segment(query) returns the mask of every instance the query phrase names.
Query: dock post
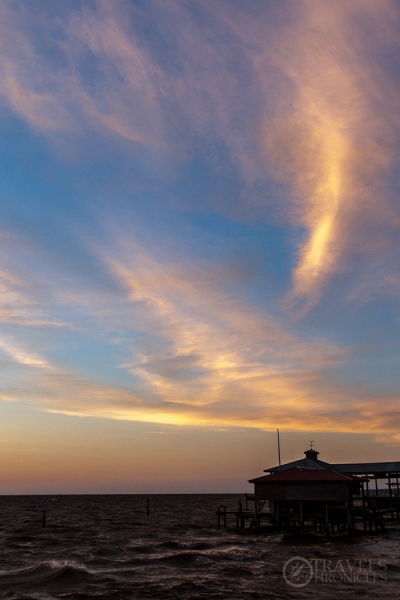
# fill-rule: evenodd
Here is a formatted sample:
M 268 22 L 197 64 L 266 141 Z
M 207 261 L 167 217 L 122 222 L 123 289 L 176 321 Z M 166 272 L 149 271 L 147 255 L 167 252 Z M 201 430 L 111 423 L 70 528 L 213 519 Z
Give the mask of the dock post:
M 45 528 L 46 526 L 46 512 L 47 511 L 43 510 L 42 523 L 42 528 Z
M 390 474 L 388 475 L 389 489 L 390 501 L 391 515 L 391 519 L 395 518 L 394 517 L 393 504 L 393 494 L 392 483 Z
M 275 507 L 276 513 L 277 531 L 280 532 L 280 521 L 279 504 L 279 499 L 278 499 L 274 502 L 276 503 L 274 509 Z
M 377 511 L 375 507 L 373 507 L 372 511 L 373 515 L 373 519 L 375 524 L 375 530 L 378 531 L 379 527 L 378 520 L 378 516 Z M 371 523 L 371 532 L 372 530 L 372 521 Z
M 150 499 L 151 498 L 147 497 L 147 503 L 146 512 L 148 518 L 150 515 Z
M 220 506 L 218 506 L 217 517 L 218 515 L 218 529 L 220 529 Z
M 330 537 L 329 522 L 329 501 L 326 501 L 326 537 L 328 538 Z
M 362 483 L 362 505 L 363 521 L 364 531 L 366 531 L 367 527 L 367 520 L 365 506 L 365 505 L 364 484 Z
M 304 501 L 300 500 L 300 525 L 301 531 L 304 531 L 304 523 L 303 506 L 303 502 Z
M 347 513 L 348 531 L 348 535 L 351 536 L 352 534 L 352 529 L 351 516 L 350 499 L 349 499 L 347 503 Z

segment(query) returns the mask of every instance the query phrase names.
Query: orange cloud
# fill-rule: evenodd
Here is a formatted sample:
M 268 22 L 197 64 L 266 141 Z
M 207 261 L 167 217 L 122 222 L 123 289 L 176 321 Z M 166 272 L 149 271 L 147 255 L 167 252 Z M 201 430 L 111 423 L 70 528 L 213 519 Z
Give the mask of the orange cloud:
M 306 233 L 298 248 L 298 261 L 293 273 L 293 291 L 289 297 L 290 301 L 303 301 L 305 311 L 317 301 L 325 285 L 345 261 L 355 238 L 368 246 L 368 234 L 365 230 L 365 215 L 372 219 L 380 213 L 390 214 L 388 193 L 383 190 L 382 181 L 395 160 L 393 128 L 393 115 L 398 123 L 392 100 L 392 84 L 371 60 L 368 50 L 386 32 L 390 39 L 400 18 L 392 3 L 356 2 L 310 2 L 298 3 L 296 21 L 275 36 L 269 47 L 271 58 L 287 78 L 274 114 L 265 121 L 264 141 L 271 173 L 292 186 L 297 205 L 293 218 L 294 224 L 304 227 Z M 380 25 L 382 32 L 372 42 L 360 26 L 363 19 Z
M 345 358 L 347 351 L 322 340 L 301 341 L 274 318 L 243 300 L 234 299 L 224 291 L 224 282 L 229 282 L 230 272 L 207 264 L 178 262 L 164 253 L 161 259 L 120 235 L 110 247 L 95 250 L 119 286 L 104 299 L 78 281 L 79 292 L 58 277 L 46 309 L 67 314 L 74 328 L 93 328 L 96 337 L 105 335 L 108 329 L 123 331 L 125 360 L 119 367 L 132 374 L 132 385 L 104 382 L 100 371 L 95 380 L 59 363 L 53 358 L 46 329 L 38 327 L 34 338 L 40 340 L 40 345 L 24 338 L 15 327 L 0 339 L 0 347 L 8 358 L 8 368 L 12 375 L 3 379 L 0 390 L 2 399 L 27 402 L 44 410 L 66 414 L 174 424 L 225 426 L 275 427 L 279 423 L 301 428 L 300 421 L 318 405 L 329 411 L 330 394 L 325 392 L 321 401 L 322 370 L 333 368 Z M 76 308 L 87 317 L 82 321 L 73 319 Z M 6 279 L 14 284 L 21 282 L 9 274 Z M 132 343 L 139 335 L 142 341 L 139 345 Z M 327 423 L 329 417 L 321 417 L 321 423 Z

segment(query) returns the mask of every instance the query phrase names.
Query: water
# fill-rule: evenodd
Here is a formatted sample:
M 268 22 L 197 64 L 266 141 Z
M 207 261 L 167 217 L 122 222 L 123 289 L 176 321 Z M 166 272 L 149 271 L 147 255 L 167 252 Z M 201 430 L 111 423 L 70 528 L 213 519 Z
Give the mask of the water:
M 400 598 L 400 528 L 390 524 L 388 534 L 326 540 L 264 532 L 259 534 L 235 531 L 235 521 L 228 521 L 228 528 L 218 530 L 215 511 L 220 504 L 236 511 L 240 499 L 239 495 L 164 495 L 150 496 L 150 518 L 146 517 L 146 495 L 118 496 L 50 496 L 0 497 L 0 598 L 9 600 L 94 599 L 209 600 L 313 598 L 348 598 L 352 595 L 368 598 Z M 282 570 L 285 562 L 297 556 L 301 557 L 286 565 L 286 582 Z M 46 528 L 42 528 L 42 511 L 46 509 Z M 309 560 L 313 570 L 304 571 L 305 559 Z

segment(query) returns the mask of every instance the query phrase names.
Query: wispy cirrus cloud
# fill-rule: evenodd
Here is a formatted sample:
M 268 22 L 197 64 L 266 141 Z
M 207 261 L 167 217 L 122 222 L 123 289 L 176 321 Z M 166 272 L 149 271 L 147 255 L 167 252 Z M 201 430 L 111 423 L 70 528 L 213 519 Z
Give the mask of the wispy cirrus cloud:
M 108 130 L 132 141 L 144 144 L 160 142 L 161 137 L 157 130 L 162 124 L 156 116 L 158 109 L 156 98 L 161 89 L 157 79 L 159 71 L 150 58 L 137 44 L 133 29 L 126 18 L 124 3 L 111 7 L 108 3 L 99 1 L 91 7 L 85 5 L 79 10 L 63 10 L 58 19 L 54 20 L 44 8 L 34 15 L 49 32 L 45 42 L 52 44 L 52 54 L 47 54 L 43 47 L 43 39 L 31 28 L 32 18 L 29 5 L 15 5 L 6 2 L 2 7 L 2 57 L 0 64 L 2 75 L 2 95 L 13 111 L 24 118 L 34 127 L 53 137 L 60 130 L 79 136 L 83 126 L 86 130 L 95 128 Z
M 0 341 L 0 349 L 4 352 L 17 364 L 35 368 L 46 369 L 50 368 L 49 363 L 35 351 L 19 347 L 17 342 L 11 340 L 3 337 Z
M 146 248 L 118 232 L 102 245 L 92 243 L 91 250 L 115 284 L 112 290 L 88 280 L 60 277 L 56 270 L 60 264 L 49 257 L 45 277 L 43 261 L 31 275 L 35 282 L 34 293 L 38 298 L 47 300 L 36 307 L 30 301 L 26 282 L 11 273 L 2 273 L 7 284 L 19 287 L 27 294 L 25 320 L 8 317 L 2 324 L 8 327 L 0 334 L 0 348 L 7 359 L 4 365 L 0 396 L 4 399 L 27 402 L 43 410 L 66 414 L 176 424 L 198 424 L 220 426 L 274 427 L 277 421 L 294 423 L 296 416 L 305 415 L 315 405 L 323 379 L 323 370 L 333 368 L 344 359 L 348 351 L 323 340 L 302 341 L 269 314 L 244 299 L 234 299 L 227 290 L 242 277 L 223 267 L 202 261 L 184 260 L 160 250 Z M 95 376 L 85 373 L 85 364 L 68 365 L 62 357 L 76 335 L 86 344 L 106 343 L 121 347 L 110 366 L 113 376 L 104 377 L 99 370 Z M 47 314 L 65 314 L 69 323 L 57 331 L 57 345 L 65 346 L 61 357 L 54 353 L 54 335 L 46 324 L 32 318 L 39 309 Z M 128 372 L 123 384 L 118 381 L 118 370 Z M 33 337 L 23 332 L 27 325 L 35 331 Z M 33 249 L 28 246 L 25 250 L 30 255 Z M 51 295 L 46 295 L 51 283 Z
M 377 62 L 385 46 L 390 47 L 394 42 L 400 18 L 396 5 L 392 3 L 357 2 L 351 3 L 303 2 L 297 4 L 294 22 L 278 33 L 286 40 L 284 45 L 275 41 L 268 46 L 269 59 L 275 62 L 287 80 L 280 90 L 288 95 L 282 103 L 278 96 L 276 111 L 265 121 L 265 145 L 272 174 L 291 185 L 296 203 L 292 222 L 305 228 L 304 238 L 299 245 L 298 261 L 293 273 L 293 289 L 288 301 L 303 301 L 303 310 L 310 308 L 320 297 L 327 282 L 360 252 L 366 253 L 371 261 L 382 260 L 387 248 L 380 231 L 382 226 L 387 233 L 399 219 L 399 211 L 393 207 L 390 187 L 386 182 L 395 163 L 398 146 L 399 122 L 395 88 L 390 76 Z M 372 41 L 367 31 L 373 26 L 378 32 Z
M 200 19 L 194 19 L 192 7 L 176 2 L 168 4 L 156 1 L 148 2 L 146 11 L 123 0 L 116 5 L 98 0 L 91 4 L 69 9 L 65 6 L 55 21 L 46 3 L 33 15 L 29 4 L 14 5 L 6 1 L 2 8 L 4 35 L 0 67 L 4 77 L 3 98 L 13 111 L 54 140 L 60 130 L 78 137 L 95 129 L 162 152 L 171 158 L 171 147 L 177 161 L 185 160 L 195 146 L 195 153 L 205 143 L 212 153 L 211 162 L 222 163 L 216 150 L 223 143 L 246 179 L 261 175 L 258 142 L 255 148 L 253 136 L 259 129 L 258 113 L 264 100 L 259 95 L 256 73 L 240 44 L 235 46 L 237 38 L 224 18 L 224 11 L 208 5 L 198 7 Z M 43 40 L 32 26 L 34 19 L 49 31 L 46 43 L 51 46 L 51 54 L 43 46 Z M 238 72 L 231 68 L 233 63 L 239 66 Z M 148 31 L 148 37 L 143 35 L 143 27 Z M 255 115 L 247 113 L 251 106 Z
M 48 307 L 48 302 L 42 297 L 38 286 L 34 286 L 33 283 L 22 279 L 14 273 L 2 270 L 0 273 L 0 323 L 12 325 L 17 325 L 36 328 L 45 327 L 61 327 L 66 325 L 66 322 L 53 317 L 49 314 Z
M 265 215 L 267 211 L 286 216 L 297 232 L 292 279 L 293 288 L 286 301 L 302 315 L 318 301 L 330 280 L 364 257 L 362 272 L 371 272 L 391 256 L 392 271 L 398 268 L 396 240 L 388 247 L 387 231 L 396 229 L 400 216 L 390 188 L 390 177 L 398 149 L 398 91 L 391 75 L 391 61 L 386 58 L 395 44 L 400 19 L 397 4 L 389 0 L 377 3 L 366 0 L 351 2 L 303 2 L 257 7 L 258 15 L 230 3 L 206 4 L 196 7 L 176 2 L 149 2 L 145 11 L 124 1 L 112 5 L 101 0 L 69 10 L 66 5 L 55 21 L 45 3 L 37 18 L 48 28 L 52 54 L 44 51 L 43 42 L 31 27 L 32 14 L 28 4 L 3 3 L 2 10 L 4 37 L 0 65 L 3 75 L 3 97 L 15 112 L 25 118 L 32 126 L 50 134 L 59 129 L 77 136 L 94 129 L 151 148 L 157 161 L 157 151 L 178 162 L 194 147 L 203 147 L 207 159 L 219 166 L 228 159 L 238 166 L 241 180 L 267 183 L 270 175 L 292 189 L 280 207 L 264 194 L 245 186 L 240 198 L 241 206 L 220 200 L 222 206 L 238 215 Z
M 227 290 L 240 279 L 232 270 L 201 261 L 187 260 L 154 248 L 150 250 L 119 231 L 102 245 L 92 244 L 91 249 L 98 262 L 115 282 L 112 295 L 110 289 L 92 289 L 91 281 L 53 278 L 53 295 L 48 299 L 52 313 L 64 311 L 74 331 L 95 345 L 104 340 L 121 349 L 112 358 L 113 377 L 106 376 L 98 369 L 96 375 L 85 374 L 85 364 L 69 365 L 53 355 L 53 335 L 38 327 L 39 345 L 20 335 L 20 325 L 0 337 L 0 349 L 9 358 L 3 363 L 1 396 L 4 400 L 26 402 L 44 411 L 64 414 L 189 426 L 274 428 L 278 426 L 294 430 L 351 431 L 361 426 L 368 432 L 391 431 L 390 417 L 380 409 L 387 396 L 374 394 L 366 388 L 341 383 L 336 377 L 337 369 L 352 357 L 352 350 L 322 339 L 303 338 L 292 332 L 289 325 L 242 297 L 233 297 Z M 59 331 L 66 346 L 71 342 L 65 327 Z M 123 384 L 115 374 L 118 370 L 126 373 Z M 380 412 L 381 419 L 370 419 L 371 411 Z M 396 399 L 392 398 L 392 408 L 394 412 Z
M 145 387 L 159 400 L 180 407 L 184 414 L 190 405 L 192 412 L 216 422 L 220 418 L 265 423 L 267 413 L 273 421 L 285 409 L 302 411 L 314 404 L 321 377 L 320 371 L 343 360 L 348 351 L 317 340 L 303 341 L 289 332 L 266 312 L 258 309 L 245 301 L 233 300 L 212 275 L 212 267 L 172 262 L 157 259 L 134 242 L 119 242 L 113 252 L 104 256 L 105 263 L 120 283 L 126 298 L 126 330 L 142 331 L 144 342 L 123 366 L 145 382 Z M 220 282 L 224 281 L 223 272 L 218 272 Z

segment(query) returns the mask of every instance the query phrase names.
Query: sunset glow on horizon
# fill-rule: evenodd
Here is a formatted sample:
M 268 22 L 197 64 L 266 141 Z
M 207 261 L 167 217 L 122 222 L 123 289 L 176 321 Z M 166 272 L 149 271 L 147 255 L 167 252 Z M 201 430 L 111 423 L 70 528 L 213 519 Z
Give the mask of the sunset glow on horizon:
M 0 493 L 134 493 L 246 491 L 246 481 L 276 463 L 276 428 L 281 430 L 285 462 L 300 457 L 312 438 L 324 461 L 396 460 L 400 452 L 400 318 L 400 203 L 398 194 L 400 123 L 400 5 L 394 0 L 346 0 L 251 1 L 73 0 L 64 3 L 3 0 L 0 7 L 1 240 L 0 257 L 0 403 L 2 451 L 6 459 L 0 474 Z

